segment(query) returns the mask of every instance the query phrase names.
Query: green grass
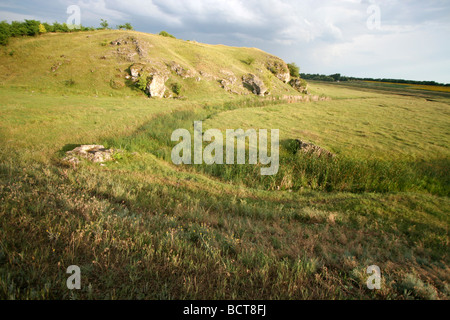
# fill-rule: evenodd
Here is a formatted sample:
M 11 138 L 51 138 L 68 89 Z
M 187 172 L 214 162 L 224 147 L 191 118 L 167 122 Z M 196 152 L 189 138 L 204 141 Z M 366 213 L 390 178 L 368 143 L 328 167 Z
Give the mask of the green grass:
M 188 100 L 151 100 L 128 86 L 116 91 L 106 82 L 91 86 L 89 81 L 74 76 L 75 84 L 70 87 L 22 70 L 12 57 L 4 55 L 0 66 L 12 72 L 4 74 L 0 95 L 0 299 L 449 299 L 448 228 L 450 224 L 448 126 L 449 101 L 442 97 L 437 101 L 428 101 L 419 96 L 403 96 L 317 83 L 310 84 L 311 93 L 333 97 L 331 101 L 288 104 L 284 101 L 228 94 L 211 82 L 198 83 L 178 79 Z M 282 141 L 280 171 L 275 177 L 261 177 L 256 166 L 174 166 L 170 160 L 170 134 L 177 128 L 191 129 L 194 120 L 203 120 L 204 128 L 232 129 L 249 128 L 280 129 Z M 201 52 L 212 59 L 204 62 L 211 70 L 224 67 L 213 62 L 224 54 L 226 67 L 242 73 L 258 65 L 258 50 L 211 46 L 149 35 L 156 57 L 171 55 L 186 66 L 199 67 L 194 57 Z M 11 45 L 27 69 L 41 68 L 27 50 L 37 50 L 36 58 L 43 54 L 41 49 L 76 40 L 75 48 L 84 46 L 95 57 L 108 50 L 100 41 L 117 39 L 119 32 L 103 31 L 79 35 L 54 35 L 13 41 Z M 98 143 L 125 150 L 121 156 L 105 166 L 84 162 L 74 169 L 60 163 L 65 151 L 84 143 Z M 290 153 L 285 142 L 297 138 L 315 143 L 337 154 L 335 162 Z M 382 290 L 371 291 L 366 288 L 366 268 L 374 263 L 382 269 Z M 66 268 L 74 264 L 81 267 L 82 290 L 68 291 Z M 254 54 L 256 58 L 251 65 L 242 63 Z M 48 55 L 75 54 L 75 50 L 70 52 L 58 51 Z M 102 72 L 108 73 L 111 66 L 106 65 Z M 69 67 L 63 79 L 75 68 Z M 77 68 L 79 75 L 87 70 Z

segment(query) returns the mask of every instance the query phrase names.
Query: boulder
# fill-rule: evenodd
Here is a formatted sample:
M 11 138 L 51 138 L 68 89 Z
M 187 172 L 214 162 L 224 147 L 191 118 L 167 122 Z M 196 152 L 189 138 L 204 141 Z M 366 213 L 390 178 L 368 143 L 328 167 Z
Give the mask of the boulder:
M 263 81 L 255 75 L 250 73 L 242 77 L 243 85 L 253 92 L 255 94 L 260 96 L 264 96 L 268 91 L 268 90 Z
M 183 68 L 183 67 L 178 64 L 174 61 L 168 64 L 168 65 L 172 71 L 176 73 L 176 74 L 184 79 L 191 78 L 195 77 L 195 72 L 191 70 Z
M 289 83 L 294 89 L 304 94 L 307 94 L 308 92 L 307 88 L 307 84 L 305 80 L 298 78 L 292 78 Z
M 145 65 L 140 63 L 136 63 L 131 66 L 130 67 L 130 74 L 133 81 L 137 81 L 138 78 L 143 70 L 144 70 L 145 66 Z
M 113 160 L 112 155 L 113 157 L 114 151 L 111 149 L 107 149 L 102 145 L 82 145 L 76 148 L 71 151 L 66 152 L 67 157 L 62 160 L 76 165 L 79 163 L 79 159 L 76 157 L 81 157 L 95 163 L 101 163 Z
M 304 142 L 298 139 L 295 140 L 295 149 L 294 147 L 295 153 L 298 151 L 301 151 L 308 154 L 313 154 L 319 157 L 325 156 L 324 157 L 334 158 L 336 155 L 322 148 L 311 143 Z
M 152 76 L 150 81 L 148 82 L 146 91 L 149 96 L 152 97 L 156 97 L 163 98 L 167 89 L 165 85 L 166 80 L 168 79 L 164 76 L 159 74 L 156 74 Z
M 110 44 L 114 46 L 117 46 L 124 45 L 128 44 L 128 41 L 123 39 L 116 39 L 118 40 L 111 41 Z
M 241 92 L 243 88 L 236 84 L 237 80 L 237 78 L 233 72 L 228 70 L 221 70 L 220 73 L 222 75 L 222 79 L 219 81 L 222 87 L 222 88 L 231 93 L 238 94 L 240 90 Z

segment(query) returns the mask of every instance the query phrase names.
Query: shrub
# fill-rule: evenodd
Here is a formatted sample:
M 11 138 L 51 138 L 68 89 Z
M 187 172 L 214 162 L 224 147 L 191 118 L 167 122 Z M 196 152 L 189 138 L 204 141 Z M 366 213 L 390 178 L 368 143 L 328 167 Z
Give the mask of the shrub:
M 45 22 L 41 25 L 43 25 L 47 33 L 48 32 L 53 32 L 55 31 L 53 26 Z
M 180 95 L 182 86 L 180 86 L 182 85 L 178 83 L 174 83 L 173 85 L 172 83 L 172 92 L 176 94 L 176 95 Z
M 168 37 L 176 39 L 176 37 L 172 35 L 165 31 L 162 31 L 158 34 L 161 36 Z
M 40 21 L 32 20 L 25 20 L 25 22 L 13 21 L 10 25 L 5 21 L 0 22 L 0 45 L 4 45 L 8 44 L 10 37 L 29 36 L 33 36 L 44 33 L 49 32 L 72 32 L 66 23 L 61 24 L 55 21 L 52 26 L 46 22 L 42 23 Z M 91 27 L 88 28 L 80 26 L 80 30 L 85 31 L 91 31 L 95 29 Z M 130 24 L 125 24 L 125 28 L 132 28 Z
M 18 36 L 22 36 L 27 34 L 27 28 L 24 22 L 14 21 L 11 24 L 10 30 L 11 32 L 11 36 L 18 37 Z
M 300 68 L 294 63 L 289 63 L 288 66 L 290 74 L 293 77 L 299 78 L 300 76 Z
M 145 73 L 144 73 L 140 75 L 136 83 L 137 88 L 145 92 L 147 88 L 148 80 L 148 75 Z
M 75 85 L 76 83 L 72 78 L 71 79 L 64 81 L 65 85 L 69 87 L 71 87 Z
M 109 25 L 110 24 L 106 21 L 108 20 L 101 19 L 101 21 L 100 25 L 102 29 L 107 29 Z
M 44 33 L 48 32 L 47 31 L 44 25 L 42 24 L 40 24 L 39 27 L 39 32 L 40 34 Z
M 1 23 L 0 21 L 0 45 L 7 45 L 9 41 L 9 39 L 11 35 L 10 27 L 8 23 L 6 21 L 2 21 Z
M 26 34 L 30 36 L 33 36 L 39 34 L 39 28 L 40 22 L 35 20 L 25 20 Z
M 129 30 L 133 30 L 133 28 L 130 23 L 126 23 L 122 25 L 118 25 L 118 27 L 120 30 L 123 29 Z
M 116 79 L 111 79 L 110 82 L 111 89 L 112 88 L 117 90 L 122 88 L 126 85 L 121 81 L 115 80 Z
M 256 58 L 250 57 L 245 60 L 243 62 L 248 65 L 252 65 L 254 63 L 255 59 Z
M 407 274 L 403 281 L 397 286 L 400 291 L 404 290 L 408 291 L 418 299 L 431 300 L 437 300 L 437 293 L 436 289 L 432 286 L 424 282 L 414 274 Z

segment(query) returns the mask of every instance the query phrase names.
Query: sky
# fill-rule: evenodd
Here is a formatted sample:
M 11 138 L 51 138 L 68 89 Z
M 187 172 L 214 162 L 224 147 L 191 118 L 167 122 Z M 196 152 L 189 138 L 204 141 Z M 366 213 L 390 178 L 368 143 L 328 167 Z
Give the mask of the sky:
M 417 80 L 429 80 L 450 84 L 450 0 L 245 0 L 60 0 L 52 1 L 20 0 L 0 0 L 0 20 L 15 20 L 34 19 L 43 22 L 76 22 L 69 6 L 78 5 L 80 22 L 84 26 L 99 27 L 101 18 L 107 20 L 111 27 L 128 22 L 138 31 L 156 33 L 165 30 L 178 38 L 212 44 L 220 44 L 243 47 L 255 47 L 280 57 L 287 62 L 295 62 L 303 73 L 335 74 L 340 73 L 347 76 Z

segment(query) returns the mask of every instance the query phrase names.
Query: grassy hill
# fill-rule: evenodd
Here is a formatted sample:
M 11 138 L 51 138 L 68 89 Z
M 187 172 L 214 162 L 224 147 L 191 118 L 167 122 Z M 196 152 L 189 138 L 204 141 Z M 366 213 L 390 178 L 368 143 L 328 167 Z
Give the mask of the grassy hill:
M 178 82 L 182 85 L 183 95 L 199 98 L 214 95 L 225 96 L 219 81 L 227 76 L 223 72 L 231 72 L 240 80 L 243 75 L 251 72 L 261 77 L 272 90 L 272 94 L 299 94 L 292 87 L 280 81 L 267 69 L 268 61 L 281 61 L 280 59 L 258 49 L 248 48 L 236 48 L 219 45 L 209 45 L 132 31 L 106 31 L 101 31 L 66 34 L 62 33 L 52 33 L 20 39 L 12 39 L 11 43 L 2 50 L 0 69 L 0 83 L 8 86 L 33 90 L 39 92 L 99 96 L 127 96 L 139 94 L 130 81 L 126 81 L 130 66 L 136 63 L 141 63 L 161 69 L 168 69 L 169 64 L 175 62 L 183 68 L 193 72 L 193 77 L 184 79 L 172 71 L 167 83 Z M 111 85 L 113 80 L 119 84 L 119 88 L 114 89 Z M 120 45 L 110 43 L 117 40 L 122 40 Z M 206 77 L 200 74 L 206 72 Z
M 0 51 L 0 299 L 423 299 L 449 299 L 448 229 L 450 224 L 449 175 L 450 99 L 440 96 L 434 99 L 318 83 L 310 84 L 309 91 L 316 96 L 328 96 L 331 100 L 304 102 L 273 98 L 300 94 L 268 70 L 266 62 L 279 59 L 257 49 L 215 46 L 128 31 L 97 31 L 71 34 L 48 34 L 33 38 L 13 39 Z M 204 128 L 280 129 L 280 170 L 276 176 L 260 176 L 257 165 L 174 166 L 170 160 L 171 134 L 177 128 L 191 129 L 195 120 L 204 120 Z M 130 66 L 137 63 L 165 69 L 170 75 L 167 83 L 180 83 L 183 99 L 150 99 L 127 79 Z M 65 152 L 82 144 L 99 144 L 124 150 L 115 160 L 102 166 L 85 161 L 73 168 L 62 161 Z M 257 97 L 249 91 L 236 94 L 223 89 L 220 83 L 231 71 L 238 80 L 246 73 L 258 74 L 271 88 L 271 96 Z M 292 152 L 289 143 L 295 139 L 311 142 L 337 154 L 333 160 Z M 71 265 L 81 266 L 82 290 L 71 291 L 66 288 L 66 268 Z M 367 268 L 377 264 L 383 273 L 381 290 L 367 289 Z M 170 69 L 173 62 L 196 75 L 185 79 Z M 129 43 L 119 46 L 110 42 L 124 39 Z

